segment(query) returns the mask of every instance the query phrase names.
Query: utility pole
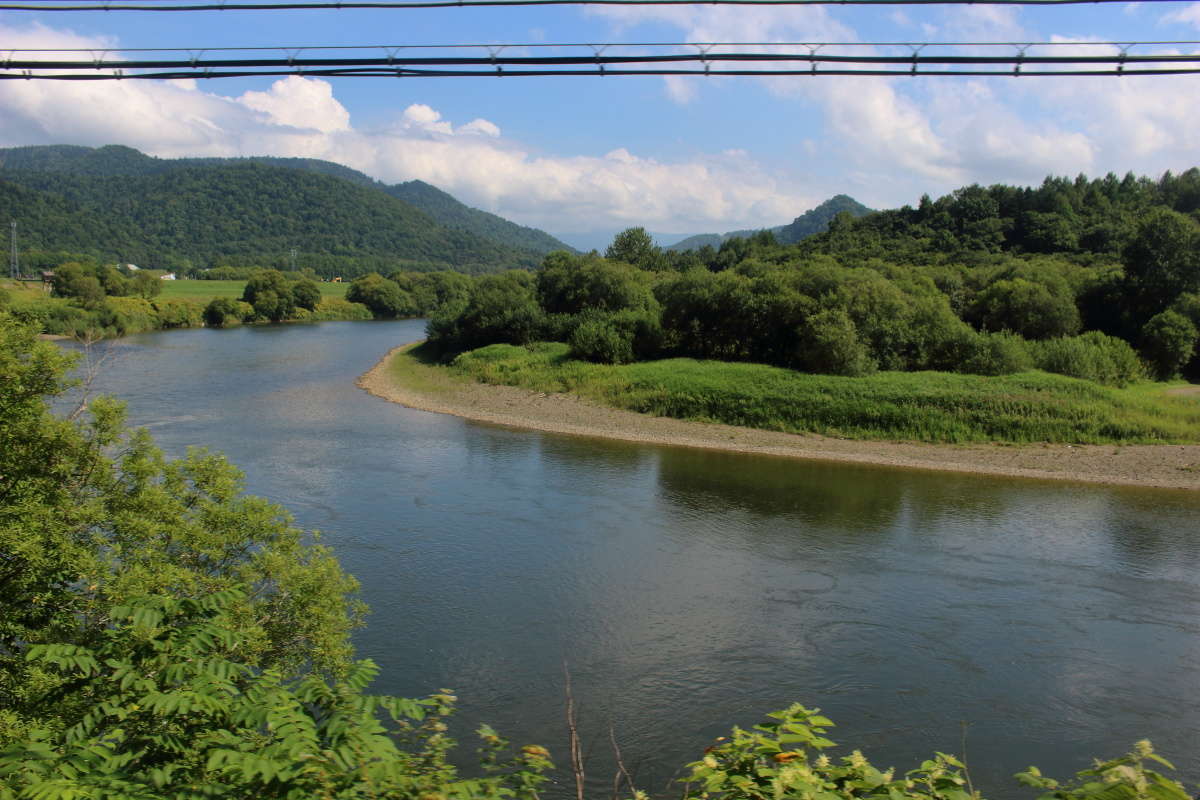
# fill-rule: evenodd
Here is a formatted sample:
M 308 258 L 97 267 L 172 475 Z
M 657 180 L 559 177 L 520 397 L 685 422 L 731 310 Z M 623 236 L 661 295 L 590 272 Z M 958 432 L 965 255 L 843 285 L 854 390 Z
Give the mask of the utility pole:
M 17 245 L 17 228 L 18 226 L 16 221 L 11 221 L 10 252 L 10 277 L 14 280 L 18 280 L 20 276 Z
M 290 268 L 292 272 L 295 272 L 296 268 L 297 249 L 293 247 L 290 251 Z

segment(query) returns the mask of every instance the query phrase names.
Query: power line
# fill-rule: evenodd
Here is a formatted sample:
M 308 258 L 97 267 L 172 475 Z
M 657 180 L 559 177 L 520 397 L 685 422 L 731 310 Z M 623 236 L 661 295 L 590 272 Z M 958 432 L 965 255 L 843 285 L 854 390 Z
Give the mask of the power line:
M 837 76 L 890 77 L 1112 77 L 1200 75 L 1198 67 L 1173 69 L 1041 70 L 1034 71 L 954 70 L 809 69 L 792 70 L 622 69 L 553 70 L 549 69 L 509 70 L 439 70 L 391 69 L 256 70 L 213 73 L 169 72 L 121 74 L 74 74 L 30 76 L 15 74 L 0 74 L 0 80 L 104 81 L 121 80 L 171 80 L 299 76 L 306 77 L 355 78 L 378 77 L 390 78 L 545 77 L 627 77 L 631 76 L 772 77 L 832 77 Z
M 89 81 L 130 79 L 151 80 L 299 75 L 323 77 L 507 77 L 671 75 L 950 76 L 1048 76 L 1179 75 L 1200 73 L 1200 41 L 1181 42 L 1073 43 L 781 43 L 697 43 L 371 46 L 182 49 L 98 50 L 90 51 L 12 50 L 0 59 L 0 79 Z M 1177 52 L 1136 52 L 1134 48 L 1169 45 Z M 143 54 L 174 54 L 188 52 L 188 58 L 150 57 Z M 87 52 L 86 60 L 61 56 Z M 205 53 L 220 51 L 221 57 L 203 57 Z M 550 49 L 555 54 L 533 55 Z M 460 54 L 474 48 L 479 54 Z
M 1131 0 L 411 0 L 407 2 L 387 2 L 380 0 L 313 2 L 227 2 L 156 4 L 94 0 L 88 5 L 76 0 L 61 2 L 54 0 L 38 3 L 27 0 L 22 3 L 0 3 L 0 10 L 19 11 L 141 11 L 164 12 L 232 11 L 337 10 L 366 9 L 408 9 L 495 6 L 609 5 L 731 5 L 776 6 L 834 5 L 877 6 L 904 5 L 911 6 L 932 5 L 1009 5 L 1058 6 L 1111 3 L 1128 4 Z M 1132 0 L 1136 2 L 1157 3 L 1180 3 L 1186 0 Z
M 15 220 L 10 223 L 10 278 L 15 280 L 20 278 L 20 273 L 17 243 L 17 234 L 18 224 Z

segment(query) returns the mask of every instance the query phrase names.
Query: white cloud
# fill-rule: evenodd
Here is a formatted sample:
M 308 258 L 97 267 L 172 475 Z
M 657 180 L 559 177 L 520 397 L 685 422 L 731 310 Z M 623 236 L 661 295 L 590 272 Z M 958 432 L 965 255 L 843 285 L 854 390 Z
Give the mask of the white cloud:
M 485 119 L 478 118 L 458 128 L 458 133 L 477 134 L 494 138 L 498 138 L 501 134 L 500 128 L 493 123 Z
M 327 133 L 350 130 L 350 116 L 346 109 L 333 97 L 332 88 L 328 82 L 309 80 L 294 75 L 275 81 L 268 92 L 246 91 L 237 101 L 254 110 L 263 112 L 271 123 L 281 125 Z
M 1163 15 L 1160 19 L 1160 22 L 1166 24 L 1190 24 L 1200 29 L 1200 2 L 1197 2 Z
M 762 78 L 758 82 L 782 100 L 771 110 L 781 120 L 792 114 L 812 116 L 814 105 L 821 125 L 818 146 L 798 140 L 794 155 L 799 162 L 819 152 L 824 160 L 838 158 L 843 191 L 857 193 L 875 205 L 910 203 L 923 192 L 940 193 L 967 183 L 1039 183 L 1045 175 L 1134 171 L 1151 175 L 1195 165 L 1200 147 L 1200 88 L 1191 76 L 1164 78 L 1047 78 L 915 79 L 845 78 L 798 81 L 790 78 Z M 723 9 L 625 6 L 596 12 L 626 30 L 642 23 L 675 25 L 687 41 L 820 42 L 855 42 L 860 37 L 822 9 L 804 8 L 790 14 L 753 14 Z M 1002 42 L 1046 40 L 1026 27 L 1021 11 L 1013 7 L 970 6 L 946 9 L 922 24 L 929 38 L 949 42 Z M 1165 16 L 1165 20 L 1200 25 L 1200 2 Z M 1112 46 L 1094 43 L 1074 53 L 1105 54 L 1116 52 Z M 685 99 L 692 102 L 705 91 L 706 83 L 695 82 Z M 1089 44 L 1078 37 L 1050 36 L 1049 41 Z M 667 84 L 668 96 L 678 100 L 676 87 Z
M 125 144 L 159 157 L 263 155 L 321 158 L 345 164 L 387 182 L 420 179 L 438 186 L 467 202 L 529 225 L 562 230 L 609 230 L 635 224 L 674 230 L 723 229 L 785 222 L 824 198 L 784 184 L 743 153 L 734 152 L 667 162 L 646 158 L 621 147 L 602 156 L 545 156 L 504 138 L 498 125 L 478 117 L 458 126 L 427 103 L 411 102 L 390 123 L 373 130 L 357 129 L 327 81 L 289 75 L 262 91 L 248 91 L 237 97 L 218 95 L 219 84 L 182 81 L 167 83 L 132 81 L 85 83 L 10 81 L 0 83 L 0 146 L 59 143 L 90 145 Z M 0 39 L 16 47 L 95 47 L 111 45 L 39 26 L 17 29 L 0 26 Z

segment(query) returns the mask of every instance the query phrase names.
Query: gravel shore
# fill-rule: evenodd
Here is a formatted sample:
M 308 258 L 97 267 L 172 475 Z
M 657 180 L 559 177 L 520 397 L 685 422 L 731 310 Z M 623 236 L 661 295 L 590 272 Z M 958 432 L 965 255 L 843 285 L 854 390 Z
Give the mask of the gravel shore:
M 525 429 L 655 444 L 693 447 L 808 459 L 875 464 L 909 468 L 1170 489 L 1200 490 L 1200 445 L 1075 445 L 1053 444 L 1017 445 L 946 445 L 837 439 L 816 435 L 798 435 L 645 415 L 596 405 L 571 395 L 538 393 L 510 387 L 470 383 L 402 355 L 415 344 L 394 348 L 356 383 L 373 395 L 416 409 L 461 417 L 470 420 Z

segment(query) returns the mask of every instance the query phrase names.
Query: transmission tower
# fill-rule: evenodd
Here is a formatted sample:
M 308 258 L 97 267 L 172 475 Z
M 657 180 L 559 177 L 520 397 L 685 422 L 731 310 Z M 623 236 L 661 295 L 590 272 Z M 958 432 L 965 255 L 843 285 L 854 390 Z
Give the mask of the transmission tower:
M 10 277 L 15 280 L 20 278 L 17 244 L 17 222 L 12 220 L 11 225 L 10 248 Z

